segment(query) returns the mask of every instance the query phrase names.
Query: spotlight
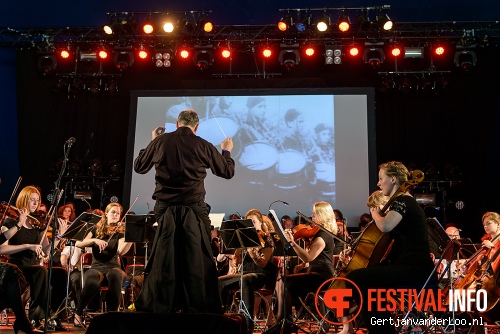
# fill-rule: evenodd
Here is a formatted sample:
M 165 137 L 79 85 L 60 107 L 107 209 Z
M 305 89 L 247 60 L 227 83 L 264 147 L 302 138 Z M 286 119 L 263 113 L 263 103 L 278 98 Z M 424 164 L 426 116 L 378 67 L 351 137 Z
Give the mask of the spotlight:
M 170 67 L 171 65 L 171 61 L 172 55 L 171 50 L 156 50 L 155 53 L 155 57 L 154 59 L 156 68 L 157 67 Z
M 196 27 L 195 26 L 188 18 L 184 17 L 178 21 L 178 28 L 183 32 L 189 34 L 194 32 Z
M 231 57 L 231 51 L 228 49 L 224 49 L 221 51 L 221 55 L 223 58 L 227 58 L 226 59 Z
M 165 22 L 163 25 L 163 30 L 167 33 L 172 33 L 174 30 L 174 24 L 171 22 Z
M 435 86 L 434 88 L 437 95 L 439 95 L 446 92 L 448 90 L 448 86 L 449 86 L 448 80 L 443 77 L 438 77 L 440 78 L 436 78 L 435 82 Z
M 477 57 L 475 51 L 469 50 L 460 50 L 462 51 L 457 51 L 455 52 L 454 61 L 455 65 L 464 71 L 469 71 L 473 68 L 472 67 L 476 66 L 477 61 Z
M 310 57 L 314 55 L 315 51 L 316 50 L 312 47 L 307 47 L 305 50 L 305 54 Z
M 344 14 L 341 14 L 337 22 L 338 29 L 342 32 L 347 32 L 350 28 L 350 20 L 348 16 Z
M 108 58 L 108 52 L 106 50 L 102 49 L 98 51 L 97 54 L 99 58 L 99 59 L 104 60 Z
M 382 93 L 386 93 L 394 89 L 395 85 L 395 83 L 393 79 L 391 77 L 387 76 L 382 79 L 378 87 L 378 91 L 379 91 Z
M 423 92 L 425 93 L 429 93 L 430 92 L 434 89 L 433 85 L 431 81 L 428 77 L 425 76 L 421 78 L 418 84 L 418 89 Z
M 262 55 L 266 58 L 270 58 L 272 54 L 272 50 L 269 48 L 267 47 L 262 50 Z
M 348 51 L 349 55 L 353 56 L 354 57 L 358 56 L 360 53 L 360 51 L 358 47 L 356 46 L 351 46 Z
M 149 19 L 143 24 L 143 28 L 142 28 L 144 33 L 149 35 L 149 34 L 153 33 L 154 29 L 153 23 L 151 19 Z
M 342 63 L 342 58 L 341 60 L 342 52 L 342 47 L 337 45 L 325 45 L 325 64 L 330 65 L 330 64 L 334 64 L 338 65 Z
M 179 53 L 181 57 L 181 58 L 186 59 L 190 56 L 190 54 L 189 50 L 185 49 L 181 49 Z
M 148 56 L 148 52 L 145 50 L 139 50 L 138 55 L 140 59 L 146 59 Z
M 293 24 L 292 18 L 288 15 L 280 19 L 277 25 L 278 29 L 279 30 L 284 32 L 288 30 Z
M 106 84 L 105 89 L 105 90 L 109 95 L 113 95 L 117 93 L 118 92 L 118 88 L 117 84 L 114 79 L 112 79 Z
M 283 49 L 280 51 L 279 58 L 280 64 L 284 66 L 288 71 L 292 70 L 294 67 L 300 63 L 300 55 L 297 49 Z
M 93 159 L 90 163 L 89 167 L 88 167 L 90 175 L 95 176 L 101 174 L 102 170 L 102 164 L 100 160 L 98 159 Z
M 195 52 L 195 53 L 193 57 L 193 61 L 196 66 L 200 71 L 204 71 L 208 69 L 209 66 L 213 64 L 214 58 L 214 57 L 213 53 L 211 49 L 200 49 Z M 197 48 L 195 45 L 195 49 Z
M 111 25 L 104 25 L 103 28 L 104 32 L 109 35 L 113 34 L 113 29 Z
M 214 26 L 213 22 L 212 22 L 205 18 L 203 18 L 199 20 L 197 25 L 199 30 L 206 32 L 204 33 L 209 33 L 213 31 Z
M 134 64 L 134 56 L 132 52 L 130 51 L 122 51 L 118 50 L 117 52 L 115 49 L 114 61 L 115 67 L 121 70 L 125 70 Z
M 60 57 L 64 59 L 68 59 L 70 56 L 70 54 L 68 50 L 63 50 L 59 52 Z
M 309 14 L 307 17 L 306 17 L 301 20 L 297 20 L 297 23 L 295 23 L 295 27 L 298 32 L 305 32 L 306 30 L 310 25 L 311 18 Z
M 393 22 L 389 17 L 387 14 L 381 14 L 383 13 L 379 14 L 376 17 L 377 22 L 380 28 L 387 31 L 392 30 L 393 26 Z
M 368 13 L 365 11 L 357 17 L 357 21 L 358 29 L 359 32 L 363 32 L 368 31 L 371 27 L 372 22 L 369 20 Z
M 43 74 L 43 75 L 47 75 L 54 71 L 57 66 L 57 60 L 55 55 L 51 52 L 49 53 L 39 53 L 37 64 L 38 68 Z
M 384 62 L 385 58 L 385 54 L 382 48 L 378 47 L 367 47 L 369 48 L 365 48 L 363 56 L 364 61 L 369 64 L 373 67 L 377 67 L 381 65 Z
M 320 18 L 316 25 L 318 31 L 323 32 L 327 31 L 331 23 L 330 18 L 330 16 L 325 14 L 325 15 Z
M 92 94 L 96 94 L 100 92 L 100 82 L 97 80 L 92 80 L 88 85 L 88 91 Z
M 392 47 L 391 52 L 392 56 L 397 57 L 399 57 L 402 53 L 401 48 L 397 46 L 396 47 Z
M 413 87 L 413 83 L 411 79 L 407 77 L 404 77 L 400 84 L 399 89 L 401 92 L 406 94 L 410 92 L 411 91 Z
M 444 46 L 440 45 L 436 45 L 438 46 L 434 46 L 434 55 L 440 56 L 444 55 L 446 50 Z

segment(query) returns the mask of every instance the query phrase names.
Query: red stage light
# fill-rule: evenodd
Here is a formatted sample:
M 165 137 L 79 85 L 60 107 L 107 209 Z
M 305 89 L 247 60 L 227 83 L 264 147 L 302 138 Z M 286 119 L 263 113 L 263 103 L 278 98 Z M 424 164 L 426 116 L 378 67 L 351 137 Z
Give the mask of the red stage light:
M 108 53 L 104 50 L 100 50 L 98 53 L 100 59 L 106 59 L 108 57 Z
M 60 52 L 60 56 L 65 59 L 69 58 L 70 54 L 67 50 L 63 50 Z
M 262 55 L 267 58 L 269 58 L 272 54 L 272 53 L 271 49 L 267 48 L 266 48 L 262 51 Z
M 350 47 L 349 50 L 349 54 L 354 57 L 354 56 L 358 56 L 359 54 L 360 53 L 358 48 L 356 47 Z
M 401 55 L 401 49 L 398 47 L 394 47 L 393 49 L 392 47 L 391 54 L 395 57 L 397 57 Z
M 189 51 L 184 49 L 180 51 L 180 56 L 184 59 L 185 59 L 189 57 Z
M 139 56 L 139 58 L 144 59 L 145 59 L 149 56 L 148 55 L 147 51 L 144 50 L 140 50 L 138 54 Z
M 221 54 L 223 58 L 228 58 L 232 55 L 231 54 L 230 50 L 226 49 L 225 49 L 223 50 L 222 50 Z
M 434 53 L 439 56 L 443 55 L 445 52 L 445 48 L 442 46 L 438 46 L 434 48 Z
M 306 47 L 305 54 L 308 56 L 313 56 L 315 52 L 314 48 L 310 47 L 308 47 L 307 49 Z

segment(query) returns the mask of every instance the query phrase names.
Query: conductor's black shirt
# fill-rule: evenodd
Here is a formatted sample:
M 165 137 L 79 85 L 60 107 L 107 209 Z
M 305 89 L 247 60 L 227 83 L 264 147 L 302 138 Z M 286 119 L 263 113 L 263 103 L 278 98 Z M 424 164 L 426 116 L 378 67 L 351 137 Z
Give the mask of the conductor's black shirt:
M 134 171 L 140 174 L 145 174 L 154 166 L 156 171 L 155 178 L 156 187 L 152 199 L 175 203 L 194 203 L 205 200 L 205 193 L 204 180 L 207 174 L 207 169 L 211 169 L 212 173 L 220 177 L 228 179 L 232 178 L 234 174 L 234 162 L 228 151 L 219 152 L 215 146 L 193 133 L 189 127 L 179 127 L 176 131 L 158 136 L 150 142 L 148 146 L 140 151 L 134 163 Z

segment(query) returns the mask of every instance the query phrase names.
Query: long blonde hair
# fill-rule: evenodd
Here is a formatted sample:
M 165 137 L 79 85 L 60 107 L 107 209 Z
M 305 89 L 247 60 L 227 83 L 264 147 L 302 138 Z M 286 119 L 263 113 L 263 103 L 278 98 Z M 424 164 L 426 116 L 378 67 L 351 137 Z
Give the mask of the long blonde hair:
M 108 235 L 108 230 L 109 224 L 108 225 L 107 213 L 112 210 L 111 209 L 116 207 L 119 208 L 120 212 L 120 217 L 123 210 L 122 206 L 118 203 L 111 203 L 109 204 L 108 204 L 103 215 L 102 216 L 100 220 L 97 224 L 96 231 L 96 238 L 101 239 L 107 235 Z
M 336 218 L 332 206 L 327 202 L 316 202 L 313 206 L 313 212 L 317 217 L 320 224 L 325 228 L 331 232 L 336 235 L 338 231 L 338 227 L 336 223 Z

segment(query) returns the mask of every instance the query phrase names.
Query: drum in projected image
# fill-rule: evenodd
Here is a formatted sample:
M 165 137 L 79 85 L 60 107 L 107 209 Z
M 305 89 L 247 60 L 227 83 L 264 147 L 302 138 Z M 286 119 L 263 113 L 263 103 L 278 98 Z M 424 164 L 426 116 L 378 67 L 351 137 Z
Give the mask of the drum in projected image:
M 230 138 L 234 138 L 238 131 L 239 127 L 237 123 L 233 120 L 229 118 L 225 117 L 216 117 L 218 118 L 201 119 L 200 122 L 197 133 L 196 134 L 201 137 L 213 144 L 214 146 L 219 147 L 222 142 L 225 138 L 224 134 Z
M 286 150 L 278 154 L 278 163 L 276 166 L 277 175 L 275 179 L 274 185 L 280 188 L 285 189 L 292 189 L 297 187 L 301 185 L 307 178 L 306 168 L 307 160 L 306 156 L 302 153 L 298 151 L 294 150 Z
M 274 167 L 278 160 L 278 153 L 275 147 L 269 144 L 260 142 L 255 142 L 244 147 L 239 160 L 240 164 L 248 170 L 245 172 L 247 181 L 251 184 L 263 184 L 274 176 Z
M 316 162 L 315 165 L 315 174 L 318 186 L 319 186 L 320 190 L 323 195 L 331 195 L 335 194 L 335 164 L 326 162 Z

